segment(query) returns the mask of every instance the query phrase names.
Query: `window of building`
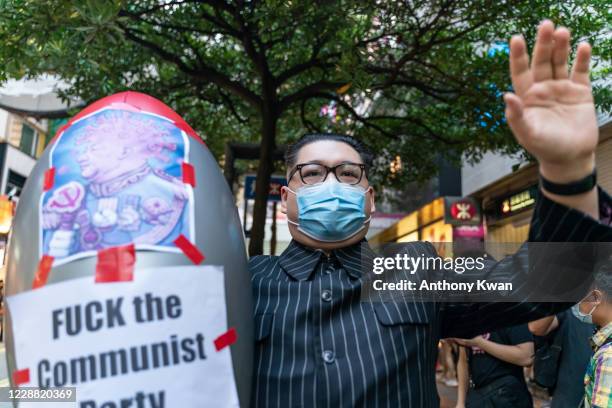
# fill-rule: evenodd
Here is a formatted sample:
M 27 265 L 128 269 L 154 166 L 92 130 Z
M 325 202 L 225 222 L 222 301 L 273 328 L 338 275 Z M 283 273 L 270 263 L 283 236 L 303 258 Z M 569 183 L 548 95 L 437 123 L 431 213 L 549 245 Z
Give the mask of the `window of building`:
M 22 127 L 21 136 L 19 144 L 19 149 L 28 155 L 35 156 L 36 152 L 37 138 L 37 134 L 35 130 L 31 127 L 24 123 Z
M 25 184 L 26 179 L 27 178 L 11 170 L 8 170 L 8 178 L 4 194 L 8 195 L 12 201 L 17 201 Z

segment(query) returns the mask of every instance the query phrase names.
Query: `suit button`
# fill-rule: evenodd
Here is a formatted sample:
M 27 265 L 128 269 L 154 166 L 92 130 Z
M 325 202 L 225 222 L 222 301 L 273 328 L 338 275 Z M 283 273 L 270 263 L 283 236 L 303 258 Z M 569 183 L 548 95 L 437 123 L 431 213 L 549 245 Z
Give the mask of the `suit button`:
M 333 351 L 329 350 L 325 350 L 322 354 L 322 357 L 325 363 L 331 364 L 332 363 L 335 361 L 335 356 Z
M 328 275 L 332 274 L 334 271 L 333 267 L 329 266 L 331 267 L 328 267 L 325 269 L 325 273 Z
M 321 296 L 322 300 L 326 302 L 330 302 L 332 299 L 332 294 L 330 290 L 323 290 L 321 294 Z

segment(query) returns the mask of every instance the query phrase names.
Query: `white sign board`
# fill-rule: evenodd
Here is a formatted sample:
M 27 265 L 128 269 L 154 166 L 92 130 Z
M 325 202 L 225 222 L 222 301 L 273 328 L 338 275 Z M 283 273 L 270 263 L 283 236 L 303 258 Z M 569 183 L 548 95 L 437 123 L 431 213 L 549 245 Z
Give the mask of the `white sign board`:
M 53 284 L 6 298 L 12 322 L 17 370 L 29 369 L 30 382 L 20 385 L 30 387 L 76 387 L 77 408 L 238 407 L 238 402 L 229 346 L 217 350 L 213 341 L 227 331 L 223 271 L 221 266 L 178 266 L 135 270 L 133 282 L 94 283 L 93 276 Z M 20 407 L 39 407 L 39 403 L 21 403 Z M 60 406 L 75 406 L 74 401 Z

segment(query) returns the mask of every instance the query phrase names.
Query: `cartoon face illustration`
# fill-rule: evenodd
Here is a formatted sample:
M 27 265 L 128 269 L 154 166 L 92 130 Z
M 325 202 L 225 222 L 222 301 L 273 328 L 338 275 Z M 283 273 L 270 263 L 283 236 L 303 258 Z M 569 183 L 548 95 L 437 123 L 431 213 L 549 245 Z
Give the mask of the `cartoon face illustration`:
M 171 134 L 173 127 L 170 123 L 144 117 L 135 118 L 133 113 L 121 111 L 112 115 L 108 115 L 96 119 L 82 130 L 76 141 L 78 147 L 77 160 L 83 177 L 94 182 L 101 182 L 109 180 L 143 166 L 150 158 L 156 158 L 166 162 L 170 159 L 165 155 L 175 150 L 177 146 L 173 139 Z
M 133 243 L 144 248 L 176 251 L 173 241 L 181 234 L 193 238 L 191 186 L 182 183 L 181 164 L 186 160 L 188 137 L 171 122 L 146 113 L 107 109 L 98 112 L 71 125 L 56 142 L 51 153 L 51 165 L 56 168 L 56 179 L 52 189 L 44 193 L 41 199 L 42 235 L 41 252 L 52 256 L 61 262 L 92 254 L 100 249 Z

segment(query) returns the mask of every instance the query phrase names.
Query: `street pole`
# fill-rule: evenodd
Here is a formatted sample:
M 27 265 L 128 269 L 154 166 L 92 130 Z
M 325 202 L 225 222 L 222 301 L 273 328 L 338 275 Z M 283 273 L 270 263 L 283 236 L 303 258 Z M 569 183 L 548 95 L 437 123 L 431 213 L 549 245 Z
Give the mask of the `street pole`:
M 277 237 L 276 236 L 277 226 L 276 222 L 277 208 L 277 202 L 275 201 L 273 202 L 272 215 L 271 233 L 270 246 L 270 253 L 273 257 L 274 256 L 276 251 L 276 241 Z

